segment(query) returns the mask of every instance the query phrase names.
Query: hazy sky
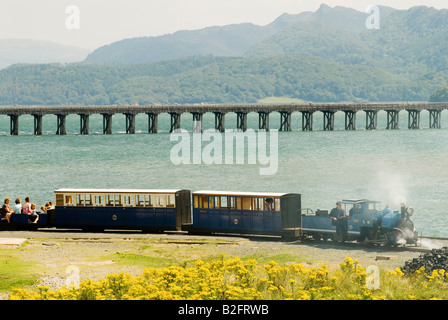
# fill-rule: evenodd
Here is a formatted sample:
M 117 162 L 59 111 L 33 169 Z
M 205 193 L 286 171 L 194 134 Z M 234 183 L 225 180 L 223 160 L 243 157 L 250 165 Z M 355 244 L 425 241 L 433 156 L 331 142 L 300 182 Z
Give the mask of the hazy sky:
M 308 0 L 304 1 L 296 0 L 0 0 L 0 39 L 8 39 L 13 38 L 47 40 L 70 45 L 78 46 L 92 50 L 103 45 L 126 38 L 146 36 L 155 36 L 174 32 L 180 30 L 191 30 L 211 26 L 248 22 L 260 25 L 267 25 L 283 13 L 295 14 L 304 11 L 316 11 L 322 2 L 332 7 L 337 6 L 351 7 L 363 12 L 370 5 L 385 5 L 400 9 L 406 9 L 413 6 L 422 5 L 438 8 L 448 8 L 448 0 Z

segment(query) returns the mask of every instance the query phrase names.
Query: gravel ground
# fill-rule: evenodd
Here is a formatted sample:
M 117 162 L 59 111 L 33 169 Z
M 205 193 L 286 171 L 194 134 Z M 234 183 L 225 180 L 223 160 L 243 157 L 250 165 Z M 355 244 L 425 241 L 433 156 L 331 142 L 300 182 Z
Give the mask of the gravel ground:
M 252 257 L 263 263 L 272 259 L 277 261 L 302 263 L 308 266 L 326 264 L 331 269 L 337 269 L 347 256 L 358 259 L 362 266 L 375 265 L 383 271 L 403 266 L 405 262 L 422 254 L 422 248 L 448 246 L 448 240 L 427 239 L 422 241 L 423 246 L 412 250 L 400 248 L 390 248 L 354 243 L 341 244 L 332 242 L 300 241 L 292 242 L 283 242 L 267 238 L 253 237 L 249 238 L 222 236 L 206 237 L 172 233 L 156 234 L 147 234 L 128 232 L 89 233 L 69 231 L 65 232 L 47 230 L 36 232 L 17 231 L 13 232 L 5 231 L 0 232 L 0 238 L 28 239 L 25 243 L 18 245 L 0 245 L 0 252 L 15 256 L 20 260 L 36 264 L 32 271 L 40 280 L 38 285 L 47 285 L 52 289 L 56 289 L 66 284 L 67 278 L 79 274 L 79 279 L 99 279 L 110 273 L 128 272 L 134 275 L 140 275 L 145 267 L 163 267 L 174 263 L 181 265 L 199 259 L 215 258 L 223 253 L 227 256 Z

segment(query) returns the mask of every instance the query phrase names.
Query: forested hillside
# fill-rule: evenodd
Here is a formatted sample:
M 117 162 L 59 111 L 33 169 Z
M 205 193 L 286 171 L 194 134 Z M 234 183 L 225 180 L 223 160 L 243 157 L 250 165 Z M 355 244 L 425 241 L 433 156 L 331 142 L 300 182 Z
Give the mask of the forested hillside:
M 377 68 L 366 66 L 348 66 L 313 57 L 285 56 L 252 59 L 223 57 L 199 56 L 158 63 L 114 66 L 84 63 L 64 65 L 19 65 L 0 71 L 0 100 L 2 104 L 15 105 L 43 104 L 48 105 L 65 105 L 114 104 L 118 105 L 139 104 L 201 103 L 254 102 L 267 97 L 289 97 L 309 101 L 376 101 L 425 100 L 447 78 L 429 77 L 422 77 L 415 81 Z

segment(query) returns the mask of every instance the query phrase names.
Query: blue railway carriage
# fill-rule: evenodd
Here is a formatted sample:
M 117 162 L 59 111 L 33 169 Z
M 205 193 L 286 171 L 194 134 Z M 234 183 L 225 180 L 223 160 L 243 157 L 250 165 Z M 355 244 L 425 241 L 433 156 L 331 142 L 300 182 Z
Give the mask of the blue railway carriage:
M 50 216 L 50 225 L 60 228 L 80 228 L 86 230 L 100 231 L 106 229 L 117 229 L 140 230 L 151 232 L 161 232 L 169 230 L 181 230 L 182 224 L 191 223 L 191 194 L 190 190 L 154 189 L 59 189 L 54 192 L 56 207 L 55 214 Z
M 229 233 L 248 234 L 275 235 L 285 237 L 293 237 L 300 232 L 301 216 L 301 195 L 293 193 L 265 193 L 218 191 L 197 191 L 192 193 L 193 201 L 193 222 L 192 231 L 196 233 Z

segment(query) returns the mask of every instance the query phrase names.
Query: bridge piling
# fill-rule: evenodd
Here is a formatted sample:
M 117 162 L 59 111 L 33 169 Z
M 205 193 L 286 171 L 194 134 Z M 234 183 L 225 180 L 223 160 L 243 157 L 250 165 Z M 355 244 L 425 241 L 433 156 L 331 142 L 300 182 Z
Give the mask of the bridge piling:
M 313 129 L 313 111 L 302 111 L 302 131 L 312 131 Z
M 57 118 L 57 128 L 56 135 L 65 135 L 67 134 L 66 129 L 66 114 L 56 114 Z
M 89 114 L 79 114 L 80 118 L 80 134 L 84 135 L 88 135 L 89 133 Z
M 42 135 L 43 128 L 42 125 L 42 121 L 43 115 L 39 114 L 33 114 L 34 120 L 34 135 Z
M 269 131 L 269 118 L 270 112 L 260 111 L 258 112 L 259 116 L 259 130 L 263 131 Z
M 237 130 L 240 131 L 245 132 L 247 129 L 247 112 L 238 112 L 237 110 L 236 115 L 237 113 Z
M 441 129 L 441 110 L 433 109 L 429 109 L 429 128 L 434 129 Z
M 169 112 L 169 113 L 171 117 L 171 122 L 170 133 L 174 132 L 178 132 L 181 127 L 181 121 L 180 123 L 181 117 L 181 113 L 173 112 Z
M 220 112 L 213 112 L 215 115 L 215 130 L 219 132 L 225 132 L 225 117 L 226 113 Z
M 19 121 L 19 115 L 17 114 L 9 114 L 10 120 L 10 135 L 18 135 L 19 131 L 19 124 L 18 119 Z
M 365 110 L 366 116 L 366 130 L 377 130 L 377 113 L 379 113 L 375 110 Z
M 399 129 L 399 110 L 386 110 L 387 114 L 387 128 L 385 129 L 390 129 L 395 130 Z
M 102 113 L 103 119 L 103 134 L 112 134 L 112 119 L 113 113 Z
M 158 113 L 147 113 L 148 117 L 148 133 L 158 133 Z
M 323 113 L 323 130 L 326 131 L 333 131 L 334 129 L 334 111 L 322 111 Z
M 345 110 L 347 111 L 344 111 L 345 115 L 345 130 L 356 130 L 356 111 L 349 110 Z
M 280 122 L 280 127 L 279 131 L 291 131 L 291 113 L 293 112 L 287 111 L 279 111 L 281 117 Z
M 203 113 L 197 112 L 192 112 L 193 118 L 193 132 L 196 133 L 201 133 L 203 132 L 202 127 L 202 123 Z
M 420 110 L 410 109 L 408 109 L 408 129 L 420 129 Z
M 124 113 L 126 120 L 126 134 L 135 134 L 135 120 L 136 114 L 134 113 Z

